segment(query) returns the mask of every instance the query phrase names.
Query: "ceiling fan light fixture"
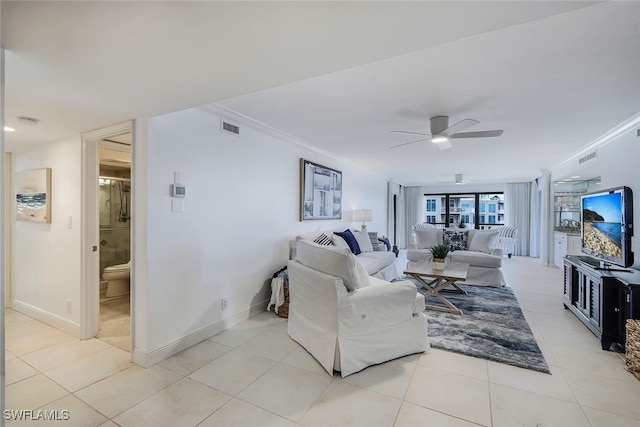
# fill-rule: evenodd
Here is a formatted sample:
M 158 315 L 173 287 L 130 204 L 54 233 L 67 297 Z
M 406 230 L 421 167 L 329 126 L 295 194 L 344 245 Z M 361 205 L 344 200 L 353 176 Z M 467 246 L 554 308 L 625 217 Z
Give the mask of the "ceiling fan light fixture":
M 444 135 L 435 135 L 431 140 L 431 142 L 436 143 L 448 142 L 448 137 Z

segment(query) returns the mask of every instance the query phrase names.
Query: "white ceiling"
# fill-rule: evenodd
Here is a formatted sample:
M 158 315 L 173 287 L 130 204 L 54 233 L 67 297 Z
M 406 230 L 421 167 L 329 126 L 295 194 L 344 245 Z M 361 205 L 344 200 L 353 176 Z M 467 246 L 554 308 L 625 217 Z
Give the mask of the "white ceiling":
M 451 182 L 456 172 L 473 182 L 512 182 L 532 179 L 544 168 L 551 168 L 640 111 L 640 2 L 480 2 L 169 2 L 2 2 L 2 43 L 6 50 L 6 123 L 17 131 L 5 134 L 9 151 L 27 145 L 54 141 L 135 118 L 153 116 L 211 102 L 283 132 L 334 157 L 362 165 L 404 185 Z M 481 121 L 473 130 L 505 129 L 500 138 L 453 140 L 453 148 L 442 152 L 426 142 L 392 150 L 388 147 L 411 140 L 390 130 L 429 132 L 428 117 L 436 115 L 449 115 L 452 123 L 468 117 Z M 38 127 L 27 127 L 16 122 L 19 115 L 41 119 Z

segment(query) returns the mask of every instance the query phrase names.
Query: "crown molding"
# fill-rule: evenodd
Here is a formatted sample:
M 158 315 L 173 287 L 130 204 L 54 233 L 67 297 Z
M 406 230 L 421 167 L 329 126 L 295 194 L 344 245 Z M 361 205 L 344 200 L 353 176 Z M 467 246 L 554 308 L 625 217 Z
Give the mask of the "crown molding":
M 640 127 L 640 113 L 637 113 L 629 118 L 583 147 L 583 148 L 576 152 L 568 158 L 552 167 L 551 170 L 552 171 L 573 161 L 580 158 L 589 153 L 614 141 L 621 136 L 627 133 L 635 128 Z

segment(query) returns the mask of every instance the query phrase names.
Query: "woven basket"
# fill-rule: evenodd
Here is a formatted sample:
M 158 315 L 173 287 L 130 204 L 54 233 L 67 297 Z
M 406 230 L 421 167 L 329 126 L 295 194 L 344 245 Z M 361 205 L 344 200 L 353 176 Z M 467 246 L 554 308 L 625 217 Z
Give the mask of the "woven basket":
M 284 290 L 284 300 L 285 302 L 276 310 L 276 314 L 281 317 L 286 318 L 288 318 L 289 309 L 289 305 L 290 299 L 288 286 L 285 281 Z
M 626 322 L 626 342 L 625 346 L 626 354 L 626 363 L 628 371 L 632 373 L 636 378 L 640 380 L 640 320 L 628 319 Z

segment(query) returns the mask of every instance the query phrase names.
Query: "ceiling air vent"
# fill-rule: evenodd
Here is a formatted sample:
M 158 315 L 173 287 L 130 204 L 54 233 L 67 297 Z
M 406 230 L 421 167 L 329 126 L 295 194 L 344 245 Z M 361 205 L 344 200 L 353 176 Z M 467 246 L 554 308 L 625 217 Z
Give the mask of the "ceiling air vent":
M 595 152 L 590 153 L 579 159 L 579 164 L 581 164 L 597 157 L 597 151 L 593 151 Z
M 239 135 L 240 131 L 239 127 L 223 120 L 221 120 L 221 130 L 226 131 L 234 134 Z

